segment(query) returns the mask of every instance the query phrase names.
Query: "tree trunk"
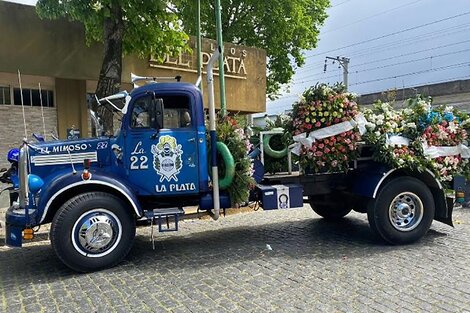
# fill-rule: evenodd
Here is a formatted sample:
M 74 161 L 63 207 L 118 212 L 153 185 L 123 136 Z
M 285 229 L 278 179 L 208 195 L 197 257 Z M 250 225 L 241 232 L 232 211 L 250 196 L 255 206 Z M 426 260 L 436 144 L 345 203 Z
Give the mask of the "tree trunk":
M 122 9 L 118 4 L 110 8 L 111 16 L 105 19 L 103 27 L 104 51 L 104 56 L 96 91 L 96 97 L 101 98 L 119 92 L 121 83 L 122 63 L 122 43 L 124 32 L 124 24 L 122 16 Z M 113 134 L 113 114 L 103 106 L 96 108 L 103 121 L 104 128 L 109 134 Z

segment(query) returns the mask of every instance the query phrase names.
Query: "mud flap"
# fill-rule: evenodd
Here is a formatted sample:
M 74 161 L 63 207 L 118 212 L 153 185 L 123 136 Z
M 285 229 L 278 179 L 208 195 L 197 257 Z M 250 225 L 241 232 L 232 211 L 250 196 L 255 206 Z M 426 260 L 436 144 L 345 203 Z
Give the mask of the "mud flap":
M 10 247 L 22 247 L 22 235 L 23 227 L 19 226 L 12 225 L 8 223 L 6 223 L 6 235 L 5 233 L 6 239 L 6 245 Z
M 430 188 L 430 189 L 434 196 L 435 206 L 435 214 L 434 219 L 438 221 L 448 225 L 454 227 L 452 219 L 452 216 L 454 204 L 454 198 L 450 198 L 446 197 L 444 192 L 442 189 L 434 188 Z

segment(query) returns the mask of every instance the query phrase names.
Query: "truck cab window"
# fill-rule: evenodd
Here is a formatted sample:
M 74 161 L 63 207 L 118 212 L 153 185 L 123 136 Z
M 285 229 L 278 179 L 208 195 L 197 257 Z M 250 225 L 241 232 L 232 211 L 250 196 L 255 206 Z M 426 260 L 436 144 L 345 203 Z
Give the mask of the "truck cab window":
M 151 97 L 142 97 L 136 101 L 133 107 L 131 119 L 131 128 L 147 128 L 154 127 L 155 121 Z
M 186 96 L 165 96 L 162 97 L 164 105 L 164 128 L 172 128 L 170 129 L 179 128 L 185 128 L 192 127 L 193 123 L 192 118 L 190 107 L 190 99 Z

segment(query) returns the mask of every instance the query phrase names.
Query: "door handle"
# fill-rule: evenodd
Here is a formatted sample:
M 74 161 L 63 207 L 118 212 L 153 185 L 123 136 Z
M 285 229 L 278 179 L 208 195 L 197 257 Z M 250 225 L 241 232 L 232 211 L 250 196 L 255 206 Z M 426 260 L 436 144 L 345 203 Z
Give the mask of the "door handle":
M 187 141 L 192 143 L 196 141 L 196 139 L 195 138 L 194 138 L 187 139 L 189 140 Z

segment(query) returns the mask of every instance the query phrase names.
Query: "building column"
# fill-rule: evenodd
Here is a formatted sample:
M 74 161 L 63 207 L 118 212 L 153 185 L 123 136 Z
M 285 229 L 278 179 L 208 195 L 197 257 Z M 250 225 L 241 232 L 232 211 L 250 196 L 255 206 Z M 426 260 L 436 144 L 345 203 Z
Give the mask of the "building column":
M 86 80 L 77 80 L 56 78 L 55 85 L 56 97 L 55 101 L 57 109 L 58 128 L 59 138 L 63 139 L 67 139 L 67 130 L 73 127 L 80 130 L 80 137 L 88 137 L 88 115 L 86 97 Z

